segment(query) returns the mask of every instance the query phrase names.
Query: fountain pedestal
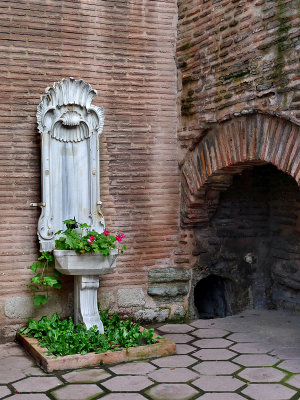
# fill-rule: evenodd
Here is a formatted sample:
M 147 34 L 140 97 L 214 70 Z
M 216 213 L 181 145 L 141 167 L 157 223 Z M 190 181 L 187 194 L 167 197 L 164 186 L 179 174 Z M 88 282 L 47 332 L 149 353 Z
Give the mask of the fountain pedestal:
M 107 274 L 112 272 L 116 265 L 116 261 L 118 250 L 116 249 L 112 249 L 110 255 L 106 257 L 99 253 L 85 253 L 81 255 L 76 254 L 74 250 L 54 250 L 55 264 L 56 269 L 63 274 L 68 275 L 74 275 L 74 320 L 76 324 L 81 323 L 85 324 L 88 329 L 95 325 L 96 325 L 100 333 L 104 333 L 103 325 L 99 315 L 97 304 L 97 291 L 99 287 L 99 276 Z

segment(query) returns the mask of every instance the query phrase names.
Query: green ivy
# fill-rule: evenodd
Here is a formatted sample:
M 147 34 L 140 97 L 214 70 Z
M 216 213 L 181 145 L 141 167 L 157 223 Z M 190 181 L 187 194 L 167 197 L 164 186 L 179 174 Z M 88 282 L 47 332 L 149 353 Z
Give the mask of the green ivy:
M 99 333 L 96 326 L 87 330 L 85 326 L 81 324 L 75 325 L 71 317 L 67 319 L 60 319 L 57 313 L 53 314 L 51 318 L 44 316 L 38 321 L 29 318 L 27 327 L 21 329 L 19 333 L 27 336 L 36 338 L 41 346 L 47 348 L 47 353 L 57 356 L 62 356 L 76 354 L 85 354 L 89 352 L 103 353 L 109 350 L 115 351 L 130 347 L 155 343 L 160 336 L 154 337 L 154 329 L 142 330 L 139 323 L 135 323 L 130 319 L 122 320 L 116 311 L 110 318 L 108 310 L 105 311 L 100 311 L 100 317 L 104 326 L 104 334 Z
M 33 302 L 35 306 L 46 304 L 48 299 L 48 289 L 50 288 L 61 289 L 61 283 L 59 279 L 61 275 L 54 267 L 54 255 L 50 252 L 42 252 L 41 256 L 38 258 L 38 262 L 35 262 L 29 267 L 35 275 L 31 279 L 31 283 L 26 286 L 36 293 L 40 293 L 34 295 Z M 44 294 L 39 294 L 42 292 Z

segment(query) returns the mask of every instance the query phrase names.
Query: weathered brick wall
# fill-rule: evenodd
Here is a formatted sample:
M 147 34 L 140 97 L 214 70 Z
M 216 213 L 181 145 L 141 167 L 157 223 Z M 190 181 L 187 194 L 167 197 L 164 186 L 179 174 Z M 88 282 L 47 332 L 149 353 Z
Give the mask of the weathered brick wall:
M 298 153 L 300 114 L 300 102 L 299 91 L 300 85 L 299 62 L 300 33 L 299 28 L 299 0 L 178 0 L 178 29 L 176 58 L 178 70 L 178 117 L 179 161 L 181 168 L 181 214 L 180 257 L 177 263 L 182 266 L 193 266 L 201 262 L 203 249 L 197 249 L 196 242 L 202 238 L 210 238 L 207 228 L 210 218 L 217 206 L 219 193 L 230 187 L 230 173 L 237 174 L 256 163 L 269 162 L 291 175 L 299 182 L 299 164 Z M 192 290 L 190 290 L 190 301 L 193 301 L 193 286 L 197 283 L 192 273 Z M 205 182 L 212 185 L 208 191 Z M 202 228 L 195 232 L 197 226 Z
M 122 230 L 126 235 L 127 253 L 119 259 L 117 271 L 103 280 L 101 287 L 102 293 L 106 293 L 105 301 L 118 308 L 124 292 L 118 293 L 119 288 L 133 288 L 131 295 L 140 294 L 140 304 L 150 302 L 146 291 L 147 269 L 168 266 L 177 241 L 178 211 L 178 187 L 176 129 L 176 70 L 174 60 L 177 9 L 174 0 L 117 0 L 47 1 L 13 0 L 0 2 L 1 15 L 0 34 L 1 55 L 0 158 L 0 311 L 1 340 L 7 340 L 26 317 L 36 314 L 31 308 L 30 292 L 25 288 L 31 274 L 27 267 L 39 255 L 36 233 L 39 210 L 30 208 L 29 202 L 40 202 L 40 148 L 35 115 L 37 106 L 46 87 L 66 77 L 82 78 L 99 92 L 93 103 L 104 106 L 106 115 L 104 130 L 101 139 L 101 194 L 107 226 L 113 231 Z M 71 279 L 66 279 L 67 289 L 47 310 L 69 314 L 73 303 L 67 292 L 72 289 Z M 132 310 L 128 305 L 122 311 Z
M 183 146 L 193 137 L 200 138 L 206 127 L 205 123 L 220 121 L 256 110 L 260 112 L 280 115 L 300 124 L 300 103 L 299 90 L 300 86 L 299 61 L 300 34 L 299 27 L 299 0 L 179 0 L 178 23 L 177 60 L 179 73 L 179 112 L 181 119 L 179 134 Z

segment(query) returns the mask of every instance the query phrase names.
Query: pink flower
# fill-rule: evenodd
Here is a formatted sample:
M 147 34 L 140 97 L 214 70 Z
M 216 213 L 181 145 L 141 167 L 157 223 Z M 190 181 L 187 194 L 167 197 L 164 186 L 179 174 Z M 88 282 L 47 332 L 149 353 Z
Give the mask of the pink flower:
M 109 231 L 105 229 L 103 232 L 104 235 L 109 235 Z
M 122 233 L 119 234 L 115 236 L 117 237 L 115 237 L 118 242 L 119 242 L 123 241 L 121 240 L 126 236 Z
M 93 243 L 93 241 L 97 238 L 93 235 L 91 235 L 89 239 L 86 240 L 91 244 Z

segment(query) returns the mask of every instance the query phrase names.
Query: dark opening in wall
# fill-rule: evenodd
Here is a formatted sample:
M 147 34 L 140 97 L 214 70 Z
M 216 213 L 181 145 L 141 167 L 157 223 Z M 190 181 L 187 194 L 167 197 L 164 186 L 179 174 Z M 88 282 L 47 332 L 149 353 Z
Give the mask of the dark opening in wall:
M 200 318 L 207 318 L 207 319 L 232 315 L 229 296 L 230 292 L 230 281 L 219 276 L 211 275 L 199 281 L 195 287 L 194 292 L 194 298 L 195 306 L 198 312 Z
M 300 310 L 300 190 L 295 180 L 275 167 L 269 164 L 246 169 L 241 174 L 233 176 L 232 186 L 218 194 L 207 225 L 195 228 L 196 247 L 195 252 L 199 254 L 199 260 L 193 269 L 194 301 L 190 303 L 196 313 L 190 312 L 193 317 L 198 315 L 203 318 L 220 317 L 238 313 L 248 308 L 279 308 Z

